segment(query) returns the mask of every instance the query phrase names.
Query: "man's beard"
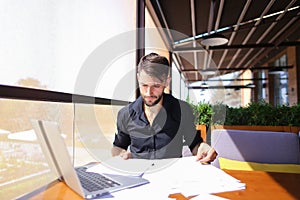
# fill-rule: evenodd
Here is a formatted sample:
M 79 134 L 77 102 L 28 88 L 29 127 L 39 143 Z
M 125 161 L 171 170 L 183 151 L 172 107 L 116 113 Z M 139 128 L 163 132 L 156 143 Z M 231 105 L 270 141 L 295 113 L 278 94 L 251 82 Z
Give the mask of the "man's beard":
M 150 104 L 146 102 L 144 95 L 143 97 L 144 103 L 149 107 L 151 107 L 157 105 L 159 103 L 163 96 L 163 95 L 162 93 L 159 97 L 158 95 L 158 98 Z

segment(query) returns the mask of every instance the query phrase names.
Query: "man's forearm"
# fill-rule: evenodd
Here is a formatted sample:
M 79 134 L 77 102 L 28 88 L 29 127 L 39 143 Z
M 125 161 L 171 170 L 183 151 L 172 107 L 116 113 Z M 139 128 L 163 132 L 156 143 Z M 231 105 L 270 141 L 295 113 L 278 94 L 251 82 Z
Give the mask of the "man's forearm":
M 197 155 L 198 149 L 201 143 L 199 143 L 196 145 L 195 146 L 192 150 L 192 155 Z
M 113 146 L 111 150 L 112 156 L 117 156 L 121 154 L 122 152 L 126 152 L 126 150 L 116 146 Z

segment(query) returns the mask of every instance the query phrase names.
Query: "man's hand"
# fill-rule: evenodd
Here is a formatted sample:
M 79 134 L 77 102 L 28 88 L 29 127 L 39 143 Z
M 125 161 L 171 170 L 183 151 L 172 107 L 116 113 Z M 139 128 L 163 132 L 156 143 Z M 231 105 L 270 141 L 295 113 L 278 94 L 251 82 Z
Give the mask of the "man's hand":
M 198 148 L 197 154 L 196 155 L 197 161 L 200 161 L 202 163 L 209 163 L 215 160 L 218 154 L 217 153 L 214 148 L 213 148 L 206 143 L 201 143 L 199 147 Z
M 132 156 L 130 152 L 126 151 L 126 150 L 116 146 L 113 146 L 112 151 L 111 149 L 112 155 L 113 156 L 119 156 L 123 158 L 123 159 L 127 159 L 132 158 Z
M 130 152 L 123 150 L 125 151 L 123 151 L 118 155 L 121 157 L 126 160 L 127 159 L 133 158 L 132 157 L 131 152 Z

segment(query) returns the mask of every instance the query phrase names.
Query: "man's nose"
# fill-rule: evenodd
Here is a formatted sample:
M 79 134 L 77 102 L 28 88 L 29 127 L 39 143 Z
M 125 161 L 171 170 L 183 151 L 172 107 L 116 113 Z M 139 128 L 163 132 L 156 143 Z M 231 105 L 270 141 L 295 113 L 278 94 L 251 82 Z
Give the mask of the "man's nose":
M 146 95 L 151 95 L 153 91 L 153 87 L 152 86 L 148 86 L 146 89 Z

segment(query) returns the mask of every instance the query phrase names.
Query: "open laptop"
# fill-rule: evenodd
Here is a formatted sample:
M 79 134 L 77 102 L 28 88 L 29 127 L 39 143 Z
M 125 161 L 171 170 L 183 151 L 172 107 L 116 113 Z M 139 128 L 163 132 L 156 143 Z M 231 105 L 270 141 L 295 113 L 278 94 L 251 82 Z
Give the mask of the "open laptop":
M 149 183 L 149 181 L 141 177 L 125 176 L 119 175 L 105 174 L 101 174 L 90 172 L 86 172 L 87 167 L 83 166 L 74 168 L 69 154 L 66 146 L 63 140 L 58 124 L 54 122 L 45 121 L 37 120 L 32 120 L 32 124 L 37 136 L 37 138 L 41 145 L 43 151 L 47 159 L 51 169 L 57 174 L 57 177 L 62 179 L 69 187 L 80 195 L 84 198 L 88 199 L 98 197 L 113 192 L 127 188 L 133 187 Z

